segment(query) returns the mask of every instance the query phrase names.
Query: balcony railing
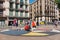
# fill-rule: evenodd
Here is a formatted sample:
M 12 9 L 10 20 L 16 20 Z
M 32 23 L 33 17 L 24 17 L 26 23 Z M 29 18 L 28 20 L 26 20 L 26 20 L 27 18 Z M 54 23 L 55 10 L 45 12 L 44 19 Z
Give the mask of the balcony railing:
M 29 12 L 29 10 L 27 9 L 24 10 L 27 12 Z
M 12 7 L 8 8 L 11 10 L 16 10 Z
M 17 11 L 19 11 L 19 8 L 14 9 Z
M 0 4 L 0 9 L 5 9 L 3 6 L 3 4 Z
M 6 0 L 0 0 L 0 2 L 4 2 Z
M 18 9 L 21 11 L 24 11 L 24 9 L 22 8 Z
M 16 0 L 16 4 L 19 4 L 21 2 L 17 1 Z

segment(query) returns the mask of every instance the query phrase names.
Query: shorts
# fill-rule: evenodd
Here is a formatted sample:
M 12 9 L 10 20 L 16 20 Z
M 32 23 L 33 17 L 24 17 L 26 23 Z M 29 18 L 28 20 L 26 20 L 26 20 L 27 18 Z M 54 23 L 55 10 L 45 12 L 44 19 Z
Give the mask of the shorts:
M 36 28 L 36 26 L 33 26 L 33 28 Z

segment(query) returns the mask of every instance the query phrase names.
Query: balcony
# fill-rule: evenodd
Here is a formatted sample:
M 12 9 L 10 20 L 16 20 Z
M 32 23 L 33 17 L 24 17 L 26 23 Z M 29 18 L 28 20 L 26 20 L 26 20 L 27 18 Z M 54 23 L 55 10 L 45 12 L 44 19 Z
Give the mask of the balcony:
M 21 11 L 24 11 L 24 9 L 22 8 L 18 9 Z
M 29 12 L 29 10 L 27 9 L 25 9 L 25 12 Z
M 0 9 L 5 9 L 5 7 L 3 7 L 3 4 L 0 4 Z
M 17 1 L 16 0 L 16 4 L 19 4 L 21 2 Z
M 16 10 L 12 7 L 8 8 L 11 10 Z
M 0 0 L 0 2 L 4 2 L 6 0 Z
M 49 17 L 49 13 L 45 13 L 45 17 Z
M 19 11 L 19 8 L 14 9 L 17 11 Z

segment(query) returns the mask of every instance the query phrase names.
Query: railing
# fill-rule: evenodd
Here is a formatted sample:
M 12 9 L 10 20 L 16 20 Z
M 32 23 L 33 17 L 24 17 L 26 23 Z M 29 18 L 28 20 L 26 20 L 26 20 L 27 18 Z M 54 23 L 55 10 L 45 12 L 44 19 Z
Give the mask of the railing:
M 25 11 L 28 12 L 29 11 L 28 8 L 25 8 Z
M 3 4 L 0 4 L 0 9 L 4 9 Z
M 9 12 L 9 16 L 12 17 L 13 17 L 13 12 Z
M 16 0 L 16 4 L 19 4 L 21 2 L 17 1 Z
M 8 8 L 11 10 L 16 10 L 12 7 Z
M 21 11 L 22 11 L 25 9 L 23 8 L 18 9 Z

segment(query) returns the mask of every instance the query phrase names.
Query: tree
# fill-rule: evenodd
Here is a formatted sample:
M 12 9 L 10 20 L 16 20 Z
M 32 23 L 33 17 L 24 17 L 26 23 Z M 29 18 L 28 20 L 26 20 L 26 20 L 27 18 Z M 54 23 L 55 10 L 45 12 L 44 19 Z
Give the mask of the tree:
M 60 0 L 55 0 L 55 4 L 56 2 L 58 7 L 60 10 Z

